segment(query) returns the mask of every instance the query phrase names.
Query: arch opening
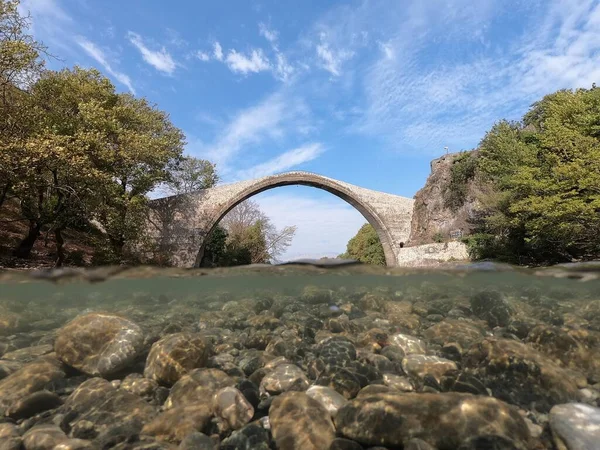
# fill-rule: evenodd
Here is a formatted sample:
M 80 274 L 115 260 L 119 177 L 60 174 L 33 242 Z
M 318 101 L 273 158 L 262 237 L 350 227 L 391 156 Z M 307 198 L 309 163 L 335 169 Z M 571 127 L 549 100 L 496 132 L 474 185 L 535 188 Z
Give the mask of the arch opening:
M 289 172 L 275 178 L 261 179 L 227 199 L 218 209 L 216 213 L 210 218 L 205 236 L 208 237 L 223 218 L 234 208 L 241 203 L 259 194 L 279 187 L 296 185 L 301 186 L 306 186 L 322 190 L 330 193 L 349 204 L 361 214 L 369 224 L 373 226 L 379 238 L 383 248 L 387 267 L 396 265 L 396 256 L 393 248 L 391 235 L 383 221 L 369 205 L 358 199 L 343 185 L 320 175 L 311 174 L 310 179 L 305 172 L 300 176 Z M 202 260 L 206 243 L 206 237 L 201 244 L 193 265 L 198 268 Z

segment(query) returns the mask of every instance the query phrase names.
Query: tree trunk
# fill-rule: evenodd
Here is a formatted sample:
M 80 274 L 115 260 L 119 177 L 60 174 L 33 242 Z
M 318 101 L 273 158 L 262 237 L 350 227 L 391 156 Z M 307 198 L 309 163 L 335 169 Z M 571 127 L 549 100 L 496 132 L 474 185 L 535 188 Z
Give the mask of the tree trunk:
M 62 228 L 56 228 L 54 231 L 56 244 L 57 256 L 55 262 L 55 267 L 61 267 L 63 263 L 65 258 L 64 245 L 64 240 L 62 234 Z
M 34 245 L 40 234 L 41 224 L 36 222 L 32 222 L 28 234 L 20 243 L 15 249 L 13 253 L 15 257 L 24 258 L 29 257 L 31 251 Z

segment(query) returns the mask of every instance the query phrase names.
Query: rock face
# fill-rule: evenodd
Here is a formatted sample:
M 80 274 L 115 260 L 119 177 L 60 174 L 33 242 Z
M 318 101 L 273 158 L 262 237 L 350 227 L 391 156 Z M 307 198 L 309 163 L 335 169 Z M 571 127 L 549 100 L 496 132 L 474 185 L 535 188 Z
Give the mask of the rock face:
M 65 377 L 65 373 L 62 363 L 54 358 L 47 356 L 36 361 L 26 365 L 12 374 L 0 381 L 0 416 L 5 414 L 9 410 L 13 411 L 22 409 L 18 405 L 25 400 L 31 395 L 44 389 L 48 383 L 60 380 Z
M 464 204 L 456 208 L 449 208 L 445 201 L 448 194 L 451 176 L 451 168 L 456 158 L 461 153 L 452 153 L 431 161 L 431 172 L 424 187 L 416 193 L 411 224 L 411 233 L 408 245 L 419 245 L 431 243 L 435 234 L 440 232 L 445 237 L 449 237 L 449 233 L 454 230 L 462 230 L 465 235 L 470 229 L 470 219 L 474 218 L 475 208 L 477 203 L 470 184 L 468 185 L 466 198 Z M 472 151 L 471 155 L 476 155 L 478 151 Z
M 328 411 L 321 404 L 304 393 L 296 392 L 288 392 L 275 398 L 269 410 L 269 416 L 272 432 L 277 448 L 293 450 L 315 450 L 328 449 L 335 436 L 335 430 Z
M 530 437 L 528 427 L 516 409 L 500 401 L 493 398 L 454 393 L 432 394 L 424 393 L 414 394 L 410 393 L 404 394 L 382 393 L 356 398 L 340 409 L 335 419 L 337 432 L 364 445 L 375 446 L 402 447 L 414 438 L 422 439 L 434 447 L 441 449 L 458 448 L 476 437 L 495 437 L 508 442 L 516 449 L 527 449 Z
M 124 318 L 109 314 L 91 313 L 77 317 L 58 331 L 54 346 L 57 356 L 68 365 L 92 376 L 108 376 L 128 366 L 143 350 L 144 336 L 139 326 Z
M 154 380 L 161 384 L 171 385 L 178 381 L 181 377 L 192 369 L 204 367 L 209 356 L 211 348 L 208 340 L 199 334 L 187 333 L 178 333 L 166 336 L 153 344 L 147 359 L 144 374 L 146 377 Z
M 600 408 L 596 408 L 585 404 L 575 403 L 554 406 L 550 412 L 550 425 L 557 443 L 563 444 L 569 450 L 583 450 L 597 448 L 600 446 Z

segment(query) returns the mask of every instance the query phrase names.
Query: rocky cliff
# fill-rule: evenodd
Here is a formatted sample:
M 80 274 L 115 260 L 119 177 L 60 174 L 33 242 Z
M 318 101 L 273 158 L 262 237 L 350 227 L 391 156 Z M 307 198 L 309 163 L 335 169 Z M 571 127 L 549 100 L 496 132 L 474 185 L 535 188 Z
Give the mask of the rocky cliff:
M 471 228 L 469 221 L 473 218 L 477 202 L 475 196 L 477 190 L 474 178 L 468 174 L 462 179 L 466 182 L 456 182 L 456 173 L 453 179 L 452 169 L 455 164 L 462 164 L 461 169 L 467 169 L 468 158 L 477 158 L 477 150 L 474 151 L 448 154 L 431 162 L 431 172 L 424 187 L 416 193 L 411 226 L 411 235 L 407 246 L 413 246 L 427 244 L 435 242 L 447 242 L 453 240 L 460 240 L 460 237 L 468 234 Z

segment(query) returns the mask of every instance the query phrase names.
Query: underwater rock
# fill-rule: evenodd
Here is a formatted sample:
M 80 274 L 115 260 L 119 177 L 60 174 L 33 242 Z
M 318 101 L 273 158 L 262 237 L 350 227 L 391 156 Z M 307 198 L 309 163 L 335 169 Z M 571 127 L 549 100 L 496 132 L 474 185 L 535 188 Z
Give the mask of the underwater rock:
M 485 332 L 482 328 L 467 320 L 446 319 L 424 330 L 423 335 L 430 341 L 442 345 L 450 343 L 457 343 L 464 348 L 468 348 L 473 344 L 482 340 L 486 336 Z
M 58 358 L 67 364 L 89 375 L 105 377 L 127 367 L 143 351 L 144 339 L 142 331 L 136 324 L 124 318 L 115 315 L 99 313 L 89 313 L 76 318 L 58 330 L 54 346 Z
M 69 439 L 55 446 L 52 450 L 85 450 L 89 449 L 91 450 L 95 447 L 88 441 L 80 439 Z
M 414 387 L 410 380 L 406 377 L 388 373 L 383 375 L 383 380 L 384 384 L 394 390 L 406 392 L 414 391 Z
M 49 354 L 53 352 L 53 346 L 48 344 L 44 344 L 35 346 L 27 347 L 9 352 L 3 355 L 2 359 L 7 360 L 20 362 L 25 363 L 31 362 L 41 356 Z
M 338 410 L 347 403 L 347 399 L 343 396 L 333 389 L 325 386 L 313 385 L 305 392 L 308 396 L 318 401 L 328 410 L 332 418 L 336 415 Z
M 300 368 L 292 364 L 285 363 L 276 366 L 274 370 L 266 374 L 262 379 L 260 383 L 260 390 L 263 392 L 267 392 L 272 395 L 276 395 L 288 391 L 305 391 L 309 386 L 309 380 Z
M 327 365 L 339 367 L 344 367 L 357 358 L 357 354 L 355 346 L 348 338 L 340 336 L 334 336 L 322 342 L 318 351 L 318 355 L 325 363 Z
M 214 442 L 210 437 L 205 434 L 196 431 L 187 435 L 181 442 L 177 448 L 179 450 L 215 450 L 217 447 Z M 246 447 L 240 447 L 243 448 L 248 448 Z
M 134 373 L 126 376 L 120 383 L 119 388 L 136 395 L 147 401 L 149 401 L 153 399 L 159 386 L 156 381 L 146 378 L 139 374 Z
M 235 380 L 221 370 L 215 369 L 194 369 L 184 376 L 174 384 L 163 408 L 168 409 L 178 406 L 183 406 L 196 403 L 203 403 L 212 404 L 213 397 L 216 392 L 222 388 L 235 385 Z
M 243 394 L 237 389 L 233 387 L 226 387 L 219 390 L 214 396 L 213 404 L 214 408 L 214 414 L 224 420 L 232 430 L 240 429 L 250 421 L 254 415 L 254 409 Z
M 425 342 L 415 337 L 401 333 L 397 333 L 390 337 L 390 343 L 397 346 L 401 348 L 405 355 L 418 354 L 427 354 L 427 348 Z
M 201 403 L 189 404 L 182 406 L 177 406 L 165 411 L 152 420 L 147 422 L 142 429 L 142 433 L 148 435 L 156 437 L 158 440 L 176 443 L 179 443 L 188 435 L 196 431 L 201 431 L 205 429 L 209 423 L 212 416 L 212 405 L 209 401 L 208 403 Z
M 151 349 L 146 361 L 146 366 L 144 372 L 144 376 L 164 385 L 172 385 L 192 369 L 204 367 L 211 351 L 211 346 L 209 341 L 204 337 L 198 334 L 190 333 L 176 333 L 164 337 L 152 345 Z
M 560 367 L 546 356 L 529 346 L 513 340 L 493 339 L 488 338 L 470 348 L 463 359 L 463 367 L 478 377 L 492 392 L 493 396 L 513 404 L 528 408 L 534 408 L 542 412 L 548 412 L 553 405 L 578 400 L 578 384 L 585 384 L 585 377 L 572 371 Z
M 568 404 L 555 405 L 550 411 L 550 426 L 558 446 L 560 449 L 559 443 L 569 450 L 584 450 L 596 448 L 600 447 L 600 408 L 593 407 L 585 404 L 577 403 L 570 403 Z
M 22 446 L 22 439 L 20 435 L 16 426 L 11 423 L 0 423 L 0 450 L 21 450 Z
M 16 420 L 28 418 L 44 411 L 56 408 L 63 403 L 60 397 L 54 393 L 45 390 L 41 390 L 33 393 L 15 403 L 6 411 L 6 415 Z
M 26 450 L 53 450 L 56 446 L 69 440 L 65 433 L 56 425 L 45 424 L 43 425 L 37 425 L 28 430 L 23 436 L 23 445 Z
M 287 392 L 274 399 L 269 411 L 269 416 L 272 434 L 278 448 L 293 450 L 314 450 L 329 449 L 331 443 L 335 437 L 335 430 L 329 412 L 321 403 L 304 393 L 298 392 Z
M 227 438 L 222 441 L 219 446 L 219 450 L 237 450 L 241 449 L 264 450 L 268 450 L 272 448 L 270 444 L 271 442 L 269 434 L 267 430 L 256 423 L 252 423 L 247 425 L 239 430 L 233 432 L 230 437 Z
M 7 336 L 12 334 L 17 331 L 18 331 L 21 320 L 20 316 L 12 312 L 0 305 L 0 336 Z
M 126 427 L 131 434 L 139 432 L 143 424 L 148 422 L 156 416 L 157 412 L 154 407 L 149 404 L 138 396 L 124 390 L 114 388 L 109 382 L 101 378 L 92 378 L 82 383 L 68 398 L 63 405 L 64 411 L 74 413 L 77 421 L 85 420 L 94 424 L 95 431 L 99 434 L 117 426 Z
M 6 411 L 12 408 L 28 396 L 44 389 L 48 383 L 64 378 L 65 376 L 64 368 L 61 362 L 56 359 L 49 356 L 44 356 L 35 361 L 28 364 L 0 381 L 0 416 L 4 415 Z
M 501 293 L 497 291 L 488 290 L 475 293 L 470 299 L 470 304 L 474 314 L 483 320 L 487 321 L 490 327 L 493 328 L 499 326 L 507 326 L 510 322 L 513 310 Z
M 424 379 L 428 375 L 432 375 L 437 381 L 439 383 L 442 377 L 447 373 L 451 371 L 457 370 L 457 364 L 453 361 L 435 356 L 417 355 L 407 355 L 402 362 L 402 369 L 410 376 L 420 379 Z
M 473 396 L 468 394 L 442 393 L 435 394 L 423 393 L 384 393 L 367 396 L 361 396 L 340 409 L 334 421 L 338 433 L 347 438 L 355 440 L 364 445 L 379 445 L 399 448 L 415 438 L 422 439 L 434 447 L 445 448 L 457 448 L 474 437 L 497 436 L 507 440 L 517 449 L 527 449 L 530 437 L 528 427 L 516 409 L 494 398 Z

